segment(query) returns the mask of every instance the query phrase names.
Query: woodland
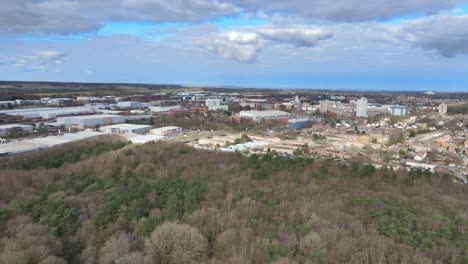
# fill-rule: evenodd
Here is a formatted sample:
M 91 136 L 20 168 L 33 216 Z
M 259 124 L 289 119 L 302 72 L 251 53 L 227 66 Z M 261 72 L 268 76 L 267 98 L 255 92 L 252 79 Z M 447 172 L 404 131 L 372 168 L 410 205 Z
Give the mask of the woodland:
M 181 144 L 169 143 L 150 143 L 142 145 L 129 145 L 115 137 L 105 136 L 23 155 L 0 158 L 0 264 L 25 264 L 100 263 L 105 264 L 170 263 L 273 263 L 277 264 L 298 263 L 455 263 L 468 263 L 468 186 L 454 183 L 449 175 L 441 175 L 418 169 L 409 171 L 384 168 L 378 169 L 362 160 L 342 161 L 309 158 L 306 154 L 286 157 L 273 152 L 262 155 L 245 156 L 238 153 L 223 153 L 198 150 Z

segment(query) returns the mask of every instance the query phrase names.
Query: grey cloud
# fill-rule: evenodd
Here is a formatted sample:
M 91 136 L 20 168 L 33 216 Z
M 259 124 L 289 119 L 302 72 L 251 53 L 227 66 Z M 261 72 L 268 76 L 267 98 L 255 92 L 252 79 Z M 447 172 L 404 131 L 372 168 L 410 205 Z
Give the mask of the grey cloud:
M 317 45 L 319 41 L 329 39 L 334 35 L 324 30 L 315 28 L 299 27 L 288 27 L 284 28 L 268 27 L 266 28 L 259 28 L 258 33 L 264 38 L 276 42 L 289 43 L 299 47 L 313 47 Z
M 416 21 L 406 23 L 399 28 L 398 35 L 402 40 L 412 43 L 414 46 L 437 52 L 439 55 L 450 58 L 455 57 L 459 55 L 468 54 L 468 16 L 436 16 L 420 19 Z
M 248 1 L 240 0 L 236 0 L 233 2 L 253 12 L 261 11 L 273 13 L 277 12 L 295 14 L 307 19 L 321 19 L 344 22 L 348 22 L 363 21 L 375 19 L 386 19 L 398 16 L 403 16 L 416 13 L 431 14 L 443 10 L 450 9 L 461 3 L 466 3 L 466 0 L 407 0 L 403 1 L 399 0 L 334 0 L 291 0 L 287 1 L 281 0 L 252 0 Z
M 131 21 L 178 22 L 203 21 L 207 19 L 236 14 L 241 10 L 226 1 L 210 0 L 175 0 L 171 1 L 155 0 L 117 0 L 113 1 L 91 0 L 78 1 L 58 0 L 0 0 L 0 32 L 13 33 L 23 32 L 28 33 L 60 34 L 88 32 L 98 29 L 104 24 L 111 21 Z
M 416 13 L 424 13 L 428 14 L 454 7 L 458 4 L 466 2 L 466 0 L 408 0 L 404 1 L 386 0 L 292 0 L 235 0 L 231 1 L 221 0 L 173 0 L 169 1 L 161 0 L 69 0 L 0 0 L 0 33 L 13 33 L 24 32 L 29 33 L 62 34 L 93 31 L 110 21 L 134 21 L 173 22 L 198 22 L 225 16 L 234 16 L 244 13 L 267 13 L 271 15 L 276 13 L 287 14 L 305 19 L 320 20 L 343 21 L 349 22 L 376 19 L 382 19 Z

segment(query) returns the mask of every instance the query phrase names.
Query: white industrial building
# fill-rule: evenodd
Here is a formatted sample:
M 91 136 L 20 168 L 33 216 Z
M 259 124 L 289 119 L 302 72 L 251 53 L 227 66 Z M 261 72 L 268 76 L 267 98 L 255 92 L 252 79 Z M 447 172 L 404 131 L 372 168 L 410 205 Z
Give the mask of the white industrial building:
M 18 130 L 22 132 L 29 132 L 33 130 L 33 126 L 29 125 L 15 124 L 6 124 L 4 125 L 0 125 L 0 135 L 7 135 L 10 131 L 14 130 Z
M 140 102 L 132 101 L 119 101 L 117 104 L 118 108 L 123 109 L 137 109 L 141 108 L 141 104 Z
M 53 119 L 59 116 L 81 115 L 86 114 L 92 114 L 96 112 L 93 108 L 85 107 L 64 107 L 62 108 L 29 108 L 8 110 L 4 110 L 0 111 L 0 114 L 3 114 L 11 116 L 16 116 L 20 117 L 24 119 Z
M 156 135 L 167 136 L 177 135 L 183 131 L 183 128 L 174 126 L 166 126 L 168 127 L 164 127 L 153 129 L 150 132 L 150 134 Z
M 389 113 L 394 116 L 404 116 L 408 114 L 409 113 L 408 108 L 407 106 L 395 105 L 393 105 L 389 107 Z
M 250 111 L 242 111 L 239 113 L 239 117 L 242 118 L 247 118 L 251 119 L 256 122 L 259 122 L 263 120 L 270 119 L 275 119 L 288 117 L 291 115 L 290 113 L 278 110 L 267 110 L 261 111 L 254 110 Z
M 205 104 L 211 112 L 212 111 L 222 110 L 227 111 L 228 109 L 228 105 L 225 105 L 223 99 L 207 99 L 205 102 Z
M 362 97 L 361 99 L 357 100 L 356 105 L 356 116 L 359 117 L 367 117 L 368 115 L 367 110 L 367 106 L 368 102 L 366 98 Z
M 104 126 L 99 128 L 100 133 L 101 132 L 115 134 L 143 134 L 148 132 L 154 127 L 147 125 L 126 124 L 115 124 L 117 125 Z
M 115 115 L 88 115 L 84 116 L 75 116 L 58 118 L 56 122 L 62 124 L 67 127 L 74 127 L 82 129 L 91 127 L 95 127 L 105 125 L 117 124 L 124 123 L 127 119 L 123 116 Z
M 55 136 L 42 137 L 31 139 L 15 141 L 0 145 L 0 156 L 13 155 L 28 152 L 35 151 L 48 148 L 58 145 L 72 142 L 85 139 L 102 135 L 102 133 L 96 132 L 82 131 L 77 133 L 69 133 L 61 135 Z
M 158 142 L 164 139 L 164 136 L 156 135 L 139 135 L 137 136 L 136 136 L 129 138 L 129 141 L 134 144 L 144 144 L 150 142 Z
M 168 112 L 172 110 L 183 109 L 183 107 L 178 105 L 176 106 L 169 106 L 165 107 L 157 106 L 149 107 L 150 111 L 154 113 L 163 113 Z

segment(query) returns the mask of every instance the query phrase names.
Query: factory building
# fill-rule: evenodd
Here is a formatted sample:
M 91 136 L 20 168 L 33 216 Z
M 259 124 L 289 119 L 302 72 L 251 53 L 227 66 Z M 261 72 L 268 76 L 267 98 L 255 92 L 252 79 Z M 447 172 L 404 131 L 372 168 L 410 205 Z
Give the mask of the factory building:
M 96 113 L 94 109 L 87 107 L 64 107 L 62 108 L 30 108 L 20 109 L 6 110 L 0 111 L 0 114 L 3 114 L 16 117 L 19 119 L 27 120 L 28 119 L 53 119 L 60 116 L 64 116 L 79 115 Z
M 367 106 L 368 102 L 366 98 L 362 97 L 361 99 L 357 100 L 356 105 L 356 116 L 359 117 L 366 117 L 368 116 L 367 111 Z
M 3 135 L 7 135 L 10 133 L 15 131 L 22 132 L 29 132 L 33 130 L 33 126 L 29 125 L 15 124 L 7 124 L 3 125 L 0 125 L 0 135 L 5 136 Z
M 239 114 L 239 118 L 242 119 L 249 119 L 255 122 L 261 122 L 267 120 L 281 119 L 285 119 L 287 120 L 291 114 L 290 113 L 278 110 L 270 110 L 260 111 L 254 110 L 252 111 L 241 111 Z
M 211 112 L 212 111 L 222 110 L 227 111 L 228 109 L 228 105 L 225 105 L 223 99 L 207 99 L 205 102 L 205 104 Z
M 310 127 L 310 122 L 309 118 L 296 118 L 294 119 L 290 119 L 288 122 L 288 127 L 291 129 L 302 129 Z
M 106 125 L 125 123 L 126 119 L 124 116 L 114 115 L 87 115 L 85 116 L 75 116 L 58 118 L 56 122 L 62 124 L 68 127 L 72 127 L 81 129 Z
M 113 134 L 143 134 L 148 132 L 154 127 L 147 125 L 126 124 L 115 124 L 117 125 L 104 126 L 99 128 L 100 133 L 101 132 Z
M 168 107 L 157 106 L 149 107 L 150 111 L 153 113 L 167 113 L 171 111 L 176 110 L 183 109 L 183 107 L 179 105 L 175 106 L 166 106 Z
M 150 132 L 150 134 L 154 135 L 167 136 L 171 136 L 176 135 L 182 132 L 184 130 L 180 127 L 172 126 L 166 126 L 168 127 L 164 127 L 153 129 Z
M 156 135 L 137 135 L 139 136 L 132 137 L 128 140 L 132 143 L 135 144 L 143 144 L 151 142 L 158 142 L 164 139 L 164 136 Z
M 132 101 L 122 101 L 117 103 L 117 107 L 121 109 L 137 109 L 141 108 L 141 104 L 140 102 Z
M 389 111 L 391 115 L 396 116 L 404 116 L 408 114 L 409 113 L 408 108 L 407 106 L 395 105 L 393 105 L 389 107 Z

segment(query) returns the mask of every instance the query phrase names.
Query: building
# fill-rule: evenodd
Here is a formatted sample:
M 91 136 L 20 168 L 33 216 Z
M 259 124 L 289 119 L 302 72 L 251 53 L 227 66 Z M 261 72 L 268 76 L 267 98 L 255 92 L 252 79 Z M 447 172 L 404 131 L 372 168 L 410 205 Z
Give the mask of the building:
M 389 107 L 389 113 L 394 116 L 404 116 L 408 114 L 409 113 L 408 108 L 407 106 L 395 105 L 393 105 Z
M 29 132 L 33 131 L 33 126 L 29 125 L 15 124 L 7 124 L 3 125 L 0 125 L 0 135 L 5 136 L 3 135 L 8 135 L 9 133 L 17 131 L 18 132 Z
M 448 107 L 445 103 L 441 103 L 443 104 L 440 104 L 438 108 L 439 114 L 441 116 L 445 116 L 447 113 Z
M 226 111 L 228 110 L 228 106 L 224 104 L 224 100 L 222 99 L 207 99 L 205 102 L 205 104 L 208 108 L 210 111 L 214 111 L 221 110 Z
M 44 149 L 59 145 L 99 136 L 102 136 L 102 133 L 89 131 L 82 131 L 75 133 L 68 133 L 55 136 L 41 137 L 30 139 L 15 141 L 0 145 L 0 156 L 13 155 Z
M 87 115 L 85 116 L 80 116 L 62 117 L 57 119 L 57 123 L 61 123 L 67 127 L 72 127 L 81 129 L 106 125 L 125 123 L 126 119 L 124 116 L 114 115 Z
M 326 113 L 328 111 L 328 107 L 329 103 L 328 100 L 321 100 L 319 103 L 319 111 L 322 113 Z
M 278 110 L 268 110 L 260 111 L 255 110 L 251 111 L 241 111 L 238 116 L 242 119 L 250 119 L 255 122 L 260 122 L 266 120 L 276 119 L 289 118 L 290 114 L 290 113 Z
M 361 99 L 357 100 L 356 105 L 356 116 L 359 117 L 367 117 L 368 115 L 367 110 L 367 106 L 368 102 L 366 98 L 362 97 Z
M 115 124 L 117 125 L 104 126 L 99 128 L 100 133 L 101 132 L 115 134 L 143 134 L 148 132 L 154 127 L 147 125 L 126 124 Z
M 301 105 L 301 101 L 299 97 L 300 96 L 296 96 L 294 101 L 294 105 L 295 107 L 299 107 Z
M 169 113 L 169 112 L 174 110 L 183 109 L 183 107 L 179 105 L 175 106 L 169 106 L 165 107 L 157 106 L 149 107 L 150 111 L 153 113 Z
M 288 127 L 291 129 L 302 129 L 310 127 L 310 122 L 309 118 L 296 118 L 294 119 L 289 119 L 288 123 Z
M 0 111 L 0 114 L 3 114 L 16 117 L 19 119 L 27 120 L 28 119 L 52 119 L 61 116 L 81 115 L 86 114 L 90 114 L 95 113 L 95 109 L 88 107 L 63 107 L 61 108 L 29 108 L 8 110 L 4 110 Z
M 123 109 L 139 109 L 141 107 L 141 103 L 140 102 L 132 101 L 122 101 L 117 103 L 118 108 Z
M 150 132 L 150 134 L 154 135 L 167 136 L 171 136 L 176 135 L 182 132 L 184 130 L 180 127 L 172 126 L 166 126 L 168 127 L 164 127 L 153 129 Z

